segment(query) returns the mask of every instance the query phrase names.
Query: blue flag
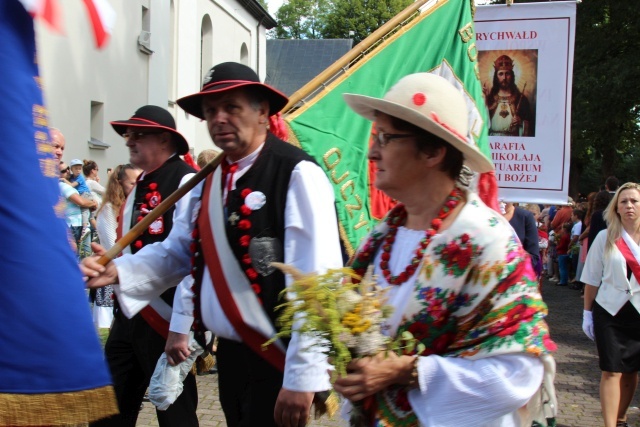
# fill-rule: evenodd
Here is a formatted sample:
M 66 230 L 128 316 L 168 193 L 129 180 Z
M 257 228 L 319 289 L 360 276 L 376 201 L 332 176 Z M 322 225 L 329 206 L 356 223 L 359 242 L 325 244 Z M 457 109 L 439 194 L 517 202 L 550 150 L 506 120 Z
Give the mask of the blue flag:
M 51 425 L 76 424 L 91 421 L 116 413 L 117 407 L 108 370 L 92 319 L 82 278 L 69 242 L 63 217 L 64 205 L 58 187 L 59 164 L 53 153 L 48 130 L 47 114 L 43 104 L 36 61 L 34 27 L 33 20 L 18 0 L 2 0 L 0 4 L 0 70 L 0 118 L 3 140 L 0 146 L 2 194 L 0 198 L 0 235 L 3 243 L 0 255 L 0 389 L 0 425 Z

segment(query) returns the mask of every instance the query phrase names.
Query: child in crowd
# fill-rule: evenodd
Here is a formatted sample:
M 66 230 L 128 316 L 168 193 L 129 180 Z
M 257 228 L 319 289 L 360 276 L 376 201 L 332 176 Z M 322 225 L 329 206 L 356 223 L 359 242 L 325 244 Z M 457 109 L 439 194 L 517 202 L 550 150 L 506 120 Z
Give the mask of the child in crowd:
M 557 254 L 556 250 L 557 246 L 557 241 L 555 232 L 550 226 L 551 221 L 549 215 L 545 219 L 545 225 L 548 232 L 547 264 L 547 273 L 550 282 L 559 282 L 559 275 L 557 261 Z
M 548 259 L 549 235 L 546 230 L 546 227 L 543 222 L 538 221 L 537 223 L 538 237 L 540 253 L 540 259 L 543 267 L 543 271 L 539 278 L 539 284 L 542 285 L 543 275 L 548 277 Z
M 573 288 L 578 289 L 578 285 L 581 289 L 581 286 L 573 282 L 579 281 L 578 269 L 580 246 L 579 236 L 582 234 L 583 222 L 585 214 L 584 210 L 578 209 L 574 209 L 571 217 L 572 223 L 570 247 L 571 269 L 570 273 L 574 275 L 574 279 L 570 282 L 573 284 Z
M 70 169 L 71 173 L 69 181 L 71 186 L 75 188 L 82 197 L 93 202 L 94 199 L 83 174 L 83 161 L 74 158 L 70 163 Z M 90 210 L 82 207 L 82 232 L 80 241 L 83 241 L 86 236 L 90 231 L 90 226 L 89 222 L 90 218 Z
M 567 286 L 569 279 L 569 272 L 570 262 L 568 253 L 571 240 L 571 230 L 573 226 L 572 222 L 564 223 L 557 238 L 558 243 L 557 244 L 556 250 L 558 258 L 558 263 L 560 275 L 560 281 L 556 284 L 559 286 Z

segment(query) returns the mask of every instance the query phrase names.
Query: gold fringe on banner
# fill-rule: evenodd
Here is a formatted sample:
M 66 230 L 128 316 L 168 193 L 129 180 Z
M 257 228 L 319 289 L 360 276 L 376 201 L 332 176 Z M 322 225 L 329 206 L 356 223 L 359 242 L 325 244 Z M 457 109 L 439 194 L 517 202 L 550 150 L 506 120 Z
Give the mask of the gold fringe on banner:
M 62 426 L 77 425 L 95 421 L 118 413 L 118 409 L 114 391 L 110 385 L 100 388 L 75 392 L 38 394 L 12 394 L 0 393 L 0 426 Z

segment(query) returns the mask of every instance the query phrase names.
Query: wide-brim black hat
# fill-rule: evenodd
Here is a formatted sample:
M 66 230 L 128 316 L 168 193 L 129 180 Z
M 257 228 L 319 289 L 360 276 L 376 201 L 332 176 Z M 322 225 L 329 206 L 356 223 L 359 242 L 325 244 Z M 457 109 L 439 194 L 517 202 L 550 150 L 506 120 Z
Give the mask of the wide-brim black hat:
M 124 134 L 128 127 L 150 128 L 161 129 L 172 134 L 173 139 L 176 144 L 178 155 L 185 155 L 189 150 L 189 146 L 187 141 L 176 129 L 175 121 L 171 114 L 165 109 L 161 107 L 153 105 L 146 105 L 138 109 L 130 119 L 126 120 L 119 120 L 110 122 L 114 130 L 120 135 Z
M 189 114 L 204 120 L 204 116 L 202 108 L 202 100 L 204 96 L 218 93 L 242 87 L 246 87 L 252 90 L 260 91 L 268 101 L 270 108 L 269 115 L 274 115 L 284 108 L 288 102 L 287 96 L 275 89 L 265 84 L 261 83 L 258 76 L 250 67 L 234 62 L 225 62 L 217 65 L 210 69 L 203 81 L 203 85 L 201 91 L 197 93 L 183 97 L 177 100 L 178 105 Z

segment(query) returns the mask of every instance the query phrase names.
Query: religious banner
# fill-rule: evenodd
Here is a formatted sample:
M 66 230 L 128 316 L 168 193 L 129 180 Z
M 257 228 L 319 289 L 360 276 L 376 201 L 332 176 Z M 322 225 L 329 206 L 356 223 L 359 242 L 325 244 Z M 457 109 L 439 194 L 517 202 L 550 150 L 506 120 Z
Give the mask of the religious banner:
M 417 16 L 413 15 L 400 29 L 384 36 L 373 49 L 357 62 L 344 67 L 346 71 L 325 85 L 325 90 L 291 113 L 285 113 L 284 118 L 289 127 L 289 141 L 298 145 L 314 157 L 327 174 L 335 190 L 341 237 L 350 255 L 376 222 L 372 210 L 367 152 L 373 123 L 354 113 L 343 100 L 342 93 L 352 93 L 381 97 L 399 80 L 406 75 L 419 72 L 431 72 L 447 78 L 465 94 L 469 111 L 470 139 L 485 155 L 490 156 L 487 140 L 487 120 L 481 86 L 477 76 L 477 53 L 473 28 L 472 7 L 469 0 L 445 0 L 427 3 Z M 488 179 L 496 181 L 490 173 Z
M 567 203 L 570 155 L 571 90 L 574 47 L 576 2 L 545 2 L 502 5 L 481 6 L 477 8 L 475 20 L 478 53 L 479 75 L 489 114 L 489 143 L 498 181 L 500 198 L 509 201 L 543 203 Z

